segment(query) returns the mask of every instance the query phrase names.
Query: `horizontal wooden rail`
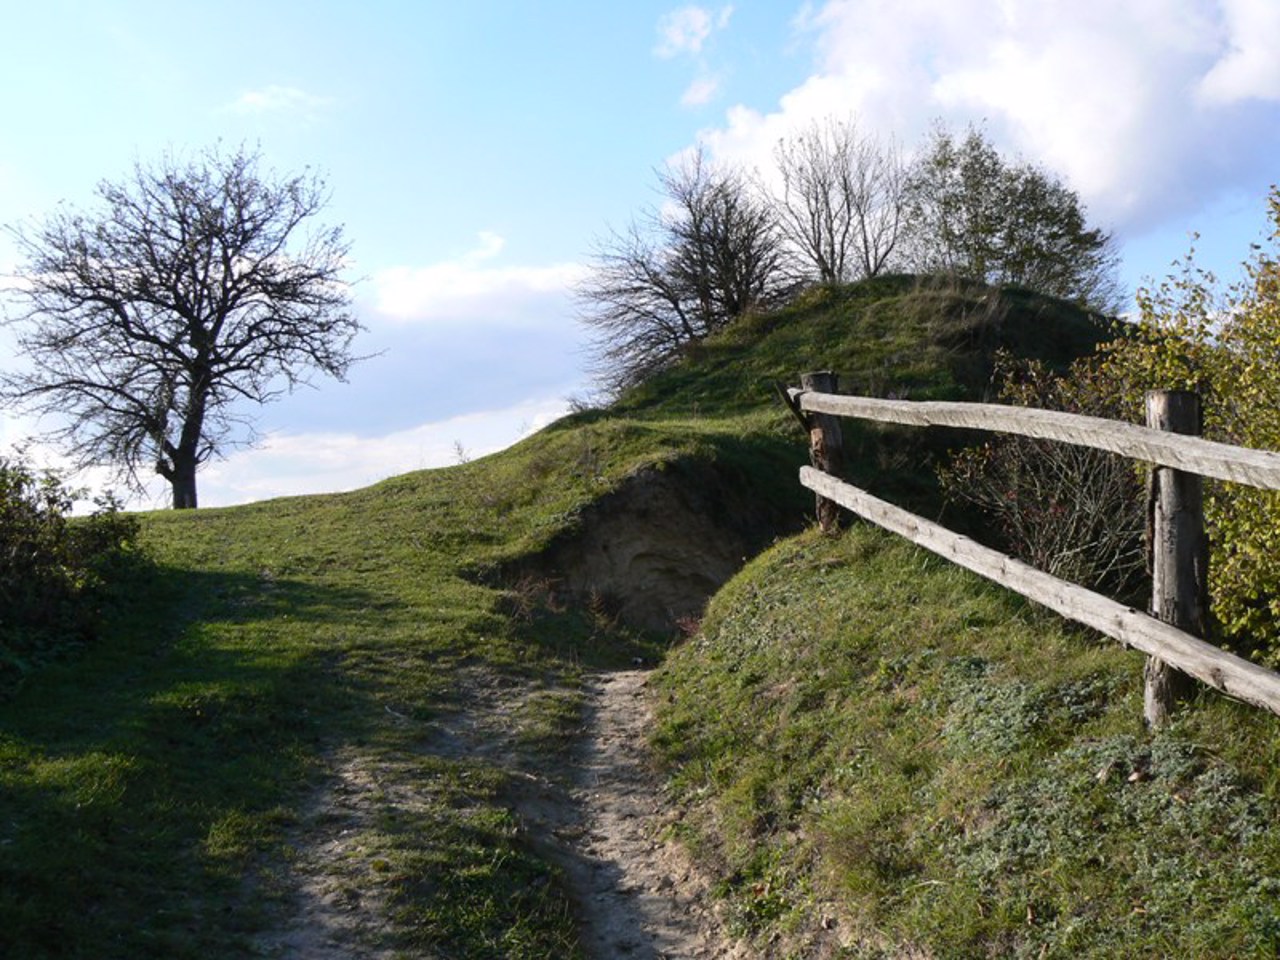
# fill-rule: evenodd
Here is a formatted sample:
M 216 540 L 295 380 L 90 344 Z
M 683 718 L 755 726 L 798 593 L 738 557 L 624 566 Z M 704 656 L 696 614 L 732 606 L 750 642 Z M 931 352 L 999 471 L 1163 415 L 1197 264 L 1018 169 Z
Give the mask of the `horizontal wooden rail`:
M 1178 669 L 1235 698 L 1280 714 L 1280 675 L 1217 648 L 1189 634 L 1109 598 L 1053 576 L 877 498 L 862 490 L 806 465 L 799 471 L 802 485 L 870 521 L 1061 614 L 1089 626 L 1133 648 L 1164 660 Z
M 1263 489 L 1280 490 L 1280 453 L 1240 447 L 1110 420 L 1062 412 L 1004 405 L 929 401 L 902 401 L 812 392 L 793 388 L 787 391 L 793 403 L 802 411 L 918 426 L 938 426 L 1010 433 L 1034 438 L 1060 441 L 1102 450 L 1212 478 L 1246 484 Z

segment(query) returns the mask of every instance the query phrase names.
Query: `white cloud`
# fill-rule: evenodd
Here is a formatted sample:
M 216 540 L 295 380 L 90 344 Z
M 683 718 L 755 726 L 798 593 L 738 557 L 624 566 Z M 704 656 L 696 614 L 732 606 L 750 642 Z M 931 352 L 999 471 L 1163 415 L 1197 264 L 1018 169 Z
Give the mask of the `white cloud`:
M 777 138 L 819 116 L 856 116 L 864 128 L 913 146 L 936 118 L 955 126 L 982 122 L 1001 147 L 1051 168 L 1082 194 L 1095 221 L 1124 229 L 1142 229 L 1170 213 L 1197 207 L 1220 192 L 1267 183 L 1269 158 L 1280 144 L 1280 38 L 1275 25 L 1280 9 L 1275 0 L 1043 0 L 980 0 L 943 4 L 930 0 L 835 0 L 803 12 L 796 27 L 814 43 L 814 75 L 779 99 L 777 109 L 767 113 L 736 107 L 701 138 L 715 155 L 766 167 Z M 1227 108 L 1251 97 L 1251 116 Z
M 1206 102 L 1213 104 L 1229 104 L 1249 99 L 1280 99 L 1280 4 L 1273 0 L 1222 0 L 1228 50 L 1202 79 L 1199 92 Z
M 375 309 L 386 316 L 400 320 L 513 319 L 512 313 L 520 302 L 532 297 L 553 296 L 565 297 L 584 274 L 585 267 L 574 262 L 539 266 L 511 266 L 494 264 L 506 246 L 503 237 L 486 232 L 478 235 L 478 246 L 459 257 L 422 267 L 396 266 L 376 272 L 372 279 Z
M 562 397 L 542 397 L 529 399 L 507 408 L 465 414 L 377 437 L 366 437 L 351 433 L 268 434 L 259 446 L 235 452 L 226 459 L 205 465 L 198 478 L 202 506 L 225 506 L 282 496 L 347 491 L 414 470 L 451 465 L 457 462 L 459 445 L 469 459 L 495 452 L 536 431 L 568 412 L 568 401 Z
M 686 6 L 667 13 L 660 18 L 658 26 L 659 39 L 653 53 L 660 58 L 669 59 L 683 54 L 698 55 L 712 33 L 727 26 L 733 11 L 733 6 L 723 6 L 717 13 L 701 6 Z
M 224 111 L 238 114 L 247 115 L 288 112 L 310 112 L 330 106 L 334 101 L 330 98 L 310 94 L 296 87 L 276 85 L 270 85 L 256 90 L 245 91 L 236 99 L 224 107 Z
M 469 413 L 378 436 L 363 436 L 352 432 L 268 433 L 256 447 L 236 449 L 224 459 L 209 462 L 200 469 L 197 480 L 201 507 L 227 506 L 276 497 L 348 491 L 409 471 L 456 464 L 460 446 L 469 459 L 496 452 L 539 430 L 568 412 L 569 402 L 562 396 L 528 398 L 507 408 Z M 91 496 L 110 488 L 123 493 L 105 468 L 69 473 L 66 458 L 47 446 L 26 441 L 36 424 L 0 418 L 0 456 L 12 455 L 21 446 L 25 461 L 38 468 L 63 471 L 71 488 L 85 488 Z M 168 485 L 156 478 L 143 494 L 129 496 L 129 509 L 168 508 L 170 497 Z M 77 505 L 77 512 L 89 512 L 93 504 L 88 499 Z
M 704 105 L 712 101 L 719 92 L 721 85 L 721 79 L 717 76 L 706 74 L 696 77 L 681 97 L 681 105 L 688 107 L 695 107 Z

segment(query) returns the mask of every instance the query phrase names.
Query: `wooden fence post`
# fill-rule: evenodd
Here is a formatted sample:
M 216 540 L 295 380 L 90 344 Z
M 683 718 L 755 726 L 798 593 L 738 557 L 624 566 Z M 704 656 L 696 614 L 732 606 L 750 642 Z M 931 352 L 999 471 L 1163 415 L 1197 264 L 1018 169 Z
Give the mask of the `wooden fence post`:
M 1208 546 L 1203 514 L 1203 481 L 1199 475 L 1165 467 L 1153 467 L 1148 503 L 1152 578 L 1152 616 L 1203 639 L 1206 625 Z M 1144 672 L 1144 718 L 1148 726 L 1155 729 L 1168 723 L 1175 701 L 1188 697 L 1194 691 L 1194 680 L 1155 657 L 1148 657 Z M 1181 434 L 1200 435 L 1202 420 L 1199 396 L 1193 392 L 1157 390 L 1146 394 L 1147 426 Z
M 843 464 L 843 449 L 842 432 L 839 417 L 828 414 L 813 413 L 808 415 L 810 443 L 810 463 L 815 468 L 836 477 L 841 476 Z M 831 394 L 838 393 L 838 376 L 832 371 L 818 371 L 801 374 L 801 386 L 803 390 Z M 838 528 L 840 505 L 817 493 L 815 507 L 818 522 L 823 532 L 832 533 Z

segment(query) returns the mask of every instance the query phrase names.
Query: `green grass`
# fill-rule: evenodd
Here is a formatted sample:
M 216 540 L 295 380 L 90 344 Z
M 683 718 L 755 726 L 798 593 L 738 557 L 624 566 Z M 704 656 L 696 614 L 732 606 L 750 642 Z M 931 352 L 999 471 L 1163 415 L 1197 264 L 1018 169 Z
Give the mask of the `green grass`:
M 445 957 L 574 957 L 574 923 L 560 875 L 524 836 L 514 800 L 526 769 L 552 769 L 580 723 L 582 671 L 661 658 L 670 640 L 621 629 L 602 608 L 567 605 L 529 569 L 530 559 L 579 528 L 591 504 L 641 470 L 660 470 L 703 489 L 759 546 L 800 525 L 813 500 L 794 480 L 805 438 L 772 388 L 807 369 L 836 368 L 850 389 L 938 398 L 981 395 L 997 345 L 1062 363 L 1097 339 L 1097 325 L 1070 306 L 1014 292 L 886 278 L 855 287 L 814 290 L 784 312 L 747 318 L 608 410 L 572 415 L 503 453 L 445 470 L 408 474 L 351 494 L 285 499 L 233 509 L 144 515 L 143 538 L 149 560 L 91 649 L 36 671 L 0 709 L 0 957 L 241 958 L 286 914 L 311 832 L 344 837 L 344 852 L 321 867 L 336 895 L 378 903 L 391 925 L 368 934 L 384 948 Z M 833 897 L 871 930 L 928 941 L 939 955 L 1002 943 L 997 921 L 1028 896 L 1041 911 L 1078 866 L 1005 892 L 994 867 L 1056 842 L 1033 834 L 993 853 L 981 833 L 1060 782 L 1069 791 L 1102 755 L 1134 758 L 1151 748 L 1134 725 L 1132 663 L 1111 648 L 1068 656 L 1079 642 L 1018 604 L 930 561 L 853 536 L 839 546 L 808 537 L 779 547 L 717 601 L 702 639 L 684 648 L 668 670 L 662 739 L 678 790 L 695 808 L 687 836 L 709 859 L 745 930 L 808 929 Z M 852 475 L 893 499 L 937 508 L 930 463 L 955 437 L 850 429 Z M 1196 711 L 1181 732 L 1209 771 L 1240 756 L 1274 757 L 1270 729 L 1247 719 L 1237 746 L 1219 746 L 1222 705 Z M 448 738 L 500 707 L 508 711 L 509 746 L 460 753 Z M 316 799 L 342 794 L 351 769 L 366 778 L 364 810 L 347 824 L 317 820 Z M 773 620 L 816 575 L 841 591 L 792 627 Z M 904 618 L 850 571 L 865 561 L 907 571 L 891 599 L 913 612 Z M 1042 678 L 1006 661 L 1031 638 L 1056 673 Z M 1270 803 L 1272 779 L 1251 774 L 1243 766 L 1238 794 Z M 936 872 L 945 868 L 978 878 L 956 887 Z M 1044 830 L 1075 830 L 1067 811 Z M 956 641 L 933 640 L 936 625 L 949 624 Z M 992 703 L 977 676 L 1000 681 Z M 1027 779 L 1038 763 L 1058 781 Z M 915 582 L 946 585 L 938 600 Z M 751 580 L 777 568 L 778 586 Z M 377 784 L 413 784 L 409 795 Z M 509 704 L 484 699 L 517 690 Z
M 880 531 L 859 525 L 835 540 L 813 532 L 782 543 L 754 562 L 714 599 L 698 637 L 671 655 L 661 671 L 658 746 L 671 772 L 687 840 L 722 876 L 721 890 L 741 932 L 764 941 L 790 937 L 800 957 L 826 915 L 837 914 L 847 957 L 893 956 L 910 947 L 936 957 L 1214 957 L 1273 956 L 1280 945 L 1280 836 L 1276 832 L 1280 720 L 1206 694 L 1172 729 L 1151 737 L 1141 729 L 1141 657 L 1065 624 L 1014 596 Z
M 512 801 L 526 767 L 552 769 L 580 727 L 582 671 L 659 659 L 668 639 L 639 635 L 597 611 L 566 606 L 544 586 L 516 581 L 507 571 L 575 528 L 585 507 L 636 471 L 655 468 L 724 485 L 727 498 L 753 502 L 783 485 L 776 473 L 795 443 L 735 422 L 586 419 L 562 422 L 500 455 L 447 469 L 400 476 L 352 494 L 285 499 L 238 508 L 145 515 L 142 540 L 149 561 L 91 651 L 40 670 L 0 710 L 0 955 L 30 957 L 239 957 L 252 953 L 255 936 L 288 910 L 292 870 L 317 797 L 342 786 L 340 767 L 351 757 L 378 776 L 418 785 L 408 805 L 372 793 L 349 838 L 364 852 L 326 867 L 338 889 L 379 899 L 392 921 L 392 932 L 377 934 L 391 948 L 469 957 L 572 957 L 576 950 L 576 926 L 558 872 L 528 846 Z M 453 754 L 443 734 L 466 717 L 509 707 L 510 752 L 488 758 Z M 512 704 L 486 704 L 481 694 L 492 689 L 517 691 Z
M 832 369 L 840 375 L 843 392 L 922 399 L 976 399 L 988 388 L 994 351 L 1003 347 L 1019 356 L 1036 357 L 1059 369 L 1109 337 L 1106 324 L 1071 304 L 1010 289 L 1000 291 L 967 282 L 890 275 L 850 286 L 814 287 L 784 309 L 749 316 L 691 350 L 685 361 L 618 398 L 612 412 L 630 417 L 735 417 L 749 410 L 782 410 L 773 385 L 780 381 L 797 386 L 800 372 Z
M 309 799 L 333 778 L 331 757 L 349 750 L 373 757 L 431 754 L 422 726 L 466 705 L 462 675 L 509 675 L 536 688 L 559 689 L 585 666 L 625 662 L 652 645 L 567 614 L 554 637 L 506 616 L 504 585 L 478 583 L 474 571 L 552 535 L 578 508 L 662 445 L 619 428 L 552 433 L 497 462 L 401 477 L 357 494 L 284 500 L 244 508 L 145 516 L 144 541 L 153 562 L 97 647 L 82 657 L 43 669 L 0 712 L 0 955 L 31 957 L 240 957 L 278 903 L 290 835 Z M 464 761 L 436 757 L 427 774 L 447 796 L 416 815 L 376 832 L 389 870 L 371 872 L 366 881 L 388 888 L 406 947 L 426 938 L 470 956 L 558 956 L 574 932 L 554 870 L 523 849 L 502 794 L 511 771 L 496 767 L 477 778 Z M 541 730 L 563 723 L 575 706 L 546 696 L 529 718 Z M 602 454 L 600 470 L 546 468 L 590 441 Z M 445 875 L 446 884 L 403 880 L 418 875 Z M 536 899 L 509 895 L 514 890 L 539 890 Z M 675 457 L 684 438 L 672 436 L 669 451 Z M 438 865 L 459 864 L 457 876 Z

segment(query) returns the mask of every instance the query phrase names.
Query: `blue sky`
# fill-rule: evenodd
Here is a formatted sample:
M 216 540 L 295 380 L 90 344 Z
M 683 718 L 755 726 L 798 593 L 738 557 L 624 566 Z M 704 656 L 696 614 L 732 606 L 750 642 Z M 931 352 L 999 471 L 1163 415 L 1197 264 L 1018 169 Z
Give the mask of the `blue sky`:
M 779 136 L 831 114 L 912 147 L 937 118 L 957 127 L 979 121 L 1002 148 L 1055 170 L 1082 195 L 1095 222 L 1116 232 L 1129 287 L 1163 275 L 1197 230 L 1204 262 L 1228 274 L 1262 232 L 1266 189 L 1280 174 L 1280 3 L 1270 0 L 842 0 L 824 3 L 510 2 L 185 2 L 45 2 L 7 6 L 0 86 L 7 93 L 0 135 L 0 224 L 39 217 L 60 202 L 91 206 L 93 186 L 169 150 L 194 150 L 217 141 L 258 144 L 267 163 L 283 174 L 319 169 L 333 193 L 324 220 L 344 224 L 352 246 L 357 308 L 368 329 L 359 349 L 378 355 L 353 369 L 349 384 L 325 381 L 258 412 L 262 444 L 205 467 L 199 483 L 204 506 L 355 487 L 404 471 L 454 461 L 457 443 L 473 456 L 505 444 L 563 412 L 568 397 L 590 391 L 570 289 L 587 265 L 596 239 L 656 200 L 654 168 L 697 143 L 727 161 L 764 167 Z M 0 412 L 0 444 L 19 441 L 33 425 Z M 12 271 L 14 250 L 0 237 L 0 275 Z M 9 334 L 0 334 L 0 361 L 11 360 Z

